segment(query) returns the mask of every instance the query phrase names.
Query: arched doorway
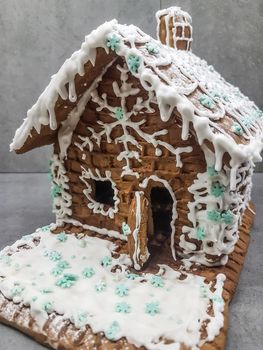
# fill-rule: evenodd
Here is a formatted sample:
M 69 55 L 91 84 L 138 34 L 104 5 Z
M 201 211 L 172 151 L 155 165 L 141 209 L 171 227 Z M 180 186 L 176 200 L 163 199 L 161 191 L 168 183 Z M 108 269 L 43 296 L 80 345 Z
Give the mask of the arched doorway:
M 150 196 L 151 218 L 152 222 L 149 228 L 149 236 L 149 243 L 148 243 L 150 254 L 152 246 L 159 246 L 165 244 L 170 243 L 171 239 L 172 229 L 171 225 L 173 214 L 173 199 L 170 194 L 167 188 L 161 184 L 161 186 L 152 187 L 150 191 Z

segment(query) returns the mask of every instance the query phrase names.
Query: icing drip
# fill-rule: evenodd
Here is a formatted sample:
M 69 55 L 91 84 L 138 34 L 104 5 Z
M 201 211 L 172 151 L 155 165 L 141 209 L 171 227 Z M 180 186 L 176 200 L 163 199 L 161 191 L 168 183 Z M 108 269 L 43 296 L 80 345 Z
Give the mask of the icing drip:
M 50 170 L 51 174 L 52 186 L 51 190 L 53 195 L 53 211 L 56 215 L 56 220 L 60 223 L 66 218 L 72 214 L 71 206 L 72 202 L 72 196 L 68 193 L 69 187 L 68 182 L 69 182 L 64 165 L 60 160 L 57 154 L 53 154 L 50 161 Z
M 246 208 L 250 198 L 252 183 L 253 166 L 249 162 L 240 167 L 237 171 L 236 185 L 236 190 L 232 191 L 230 187 L 230 169 L 226 167 L 219 172 L 214 169 L 215 157 L 212 152 L 204 148 L 208 168 L 207 172 L 197 174 L 197 178 L 189 188 L 189 192 L 194 195 L 194 201 L 188 204 L 189 213 L 188 218 L 194 227 L 183 226 L 183 233 L 180 237 L 180 245 L 183 249 L 184 254 L 190 257 L 191 260 L 208 266 L 226 264 L 227 260 L 227 255 L 232 252 L 238 239 L 238 227 L 241 222 L 243 213 Z M 216 258 L 215 260 L 211 259 L 208 255 Z M 201 242 L 201 248 L 197 247 Z M 187 241 L 191 238 L 191 242 Z
M 104 216 L 108 216 L 112 219 L 114 218 L 114 214 L 118 212 L 118 207 L 120 200 L 118 196 L 118 190 L 115 183 L 111 177 L 111 172 L 107 170 L 105 172 L 105 176 L 102 176 L 98 168 L 93 170 L 90 169 L 86 169 L 81 165 L 82 171 L 82 175 L 81 173 L 80 180 L 85 184 L 87 188 L 83 190 L 84 195 L 88 198 L 88 207 L 96 214 L 98 213 Z M 110 181 L 114 194 L 113 199 L 114 203 L 114 207 L 109 206 L 102 203 L 97 202 L 94 198 L 94 196 L 91 183 L 87 180 L 91 180 L 102 181 Z M 94 175 L 93 171 L 96 173 Z
M 57 235 L 51 233 L 46 228 L 31 235 L 25 236 L 10 247 L 5 248 L 0 254 L 0 290 L 8 298 L 16 303 L 28 306 L 31 314 L 36 321 L 35 327 L 42 329 L 50 314 L 56 311 L 59 322 L 70 320 L 76 327 L 82 329 L 87 323 L 91 327 L 94 333 L 103 332 L 109 339 L 114 340 L 126 337 L 128 341 L 138 347 L 144 347 L 150 350 L 162 350 L 180 349 L 181 343 L 193 350 L 198 349 L 204 342 L 213 340 L 223 325 L 223 318 L 224 302 L 222 298 L 223 287 L 225 276 L 220 273 L 216 278 L 213 290 L 212 283 L 205 283 L 205 278 L 184 272 L 185 279 L 180 279 L 181 273 L 165 265 L 161 265 L 157 275 L 147 274 L 138 275 L 129 273 L 130 260 L 125 254 L 114 259 L 113 255 L 115 247 L 113 243 L 94 237 L 68 235 L 66 240 L 61 241 L 57 239 Z M 201 338 L 200 327 L 205 327 L 207 331 L 207 336 Z M 60 275 L 56 276 L 51 271 L 60 266 L 61 270 Z M 160 339 L 168 339 L 174 343 L 166 344 Z M 207 312 L 211 306 L 213 310 L 213 315 Z M 5 257 L 9 257 L 9 263 Z M 83 299 L 83 295 L 89 296 Z M 22 249 L 26 245 L 27 249 Z
M 145 188 L 146 188 L 150 180 L 151 180 L 155 182 L 159 182 L 163 184 L 164 186 L 169 192 L 173 200 L 172 217 L 171 224 L 170 222 L 171 230 L 171 249 L 173 258 L 176 260 L 175 247 L 174 240 L 175 242 L 175 231 L 176 233 L 175 224 L 175 220 L 176 220 L 178 216 L 176 208 L 177 203 L 175 195 L 173 190 L 169 184 L 167 180 L 162 179 L 155 175 L 151 175 L 151 176 L 144 179 L 140 185 L 140 187 Z

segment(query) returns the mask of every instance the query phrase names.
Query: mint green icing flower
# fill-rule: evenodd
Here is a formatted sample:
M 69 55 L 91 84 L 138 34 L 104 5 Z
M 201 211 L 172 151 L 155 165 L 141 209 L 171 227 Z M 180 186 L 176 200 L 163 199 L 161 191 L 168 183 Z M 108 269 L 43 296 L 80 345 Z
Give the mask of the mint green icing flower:
M 202 105 L 210 109 L 212 109 L 215 105 L 212 99 L 208 96 L 204 94 L 200 96 L 199 101 Z
M 137 73 L 140 65 L 140 57 L 135 55 L 130 55 L 128 58 L 128 67 L 131 72 Z
M 76 282 L 78 280 L 78 276 L 77 276 L 73 274 L 64 274 L 63 277 L 56 281 L 56 285 L 62 288 L 69 288 L 73 286 Z
M 65 260 L 62 260 L 57 263 L 57 267 L 63 269 L 67 269 L 71 267 L 69 263 Z
M 25 288 L 21 286 L 18 284 L 14 286 L 11 290 L 12 297 L 21 296 L 21 295 Z
M 149 302 L 151 303 L 146 303 L 145 312 L 146 313 L 152 316 L 156 315 L 156 314 L 160 313 L 159 302 Z
M 128 303 L 124 302 L 120 302 L 122 303 L 117 303 L 115 309 L 115 311 L 119 313 L 123 313 L 126 314 L 131 312 L 131 307 Z
M 227 224 L 232 224 L 233 222 L 234 216 L 230 210 L 227 211 L 221 214 L 222 220 Z
M 152 276 L 150 279 L 150 283 L 155 287 L 163 288 L 164 286 L 164 281 L 162 277 L 158 276 Z
M 59 185 L 53 184 L 51 190 L 51 195 L 53 199 L 56 198 L 61 194 L 62 190 L 62 189 Z
M 49 232 L 50 230 L 50 225 L 46 225 L 48 226 L 44 226 L 40 229 L 44 232 Z
M 219 303 L 223 303 L 224 301 L 224 300 L 221 296 L 217 295 L 214 295 L 212 298 L 213 301 Z
M 129 235 L 131 232 L 131 230 L 128 224 L 124 222 L 122 224 L 122 231 L 125 236 Z
M 118 322 L 117 321 L 113 321 L 109 328 L 105 333 L 105 336 L 110 340 L 117 340 L 117 336 L 120 330 L 120 327 Z
M 136 278 L 141 277 L 139 275 L 132 273 L 128 273 L 126 277 L 131 280 L 135 280 Z
M 200 288 L 200 293 L 202 298 L 208 298 L 209 291 L 207 285 L 205 283 L 201 283 Z
M 146 48 L 149 53 L 153 55 L 155 55 L 159 53 L 159 50 L 157 46 L 153 44 L 149 43 L 147 45 L 146 43 Z
M 212 211 L 207 211 L 207 215 L 208 219 L 212 221 L 219 222 L 221 219 L 221 213 L 217 210 L 210 210 Z
M 68 238 L 66 234 L 64 233 L 66 232 L 62 232 L 56 236 L 56 238 L 59 242 L 63 242 L 63 243 L 67 241 Z
M 213 177 L 218 175 L 218 171 L 215 170 L 215 166 L 208 166 L 207 168 L 207 172 L 210 177 Z
M 223 195 L 225 191 L 225 187 L 223 186 L 217 181 L 218 182 L 213 182 L 211 188 L 211 194 L 217 198 L 223 196 Z
M 115 111 L 115 116 L 118 120 L 122 120 L 124 116 L 124 112 L 122 108 L 121 107 L 117 107 Z
M 102 258 L 101 261 L 101 265 L 105 267 L 110 266 L 112 263 L 112 258 L 110 256 L 106 256 Z
M 95 285 L 95 288 L 96 292 L 104 292 L 106 289 L 106 283 L 103 281 L 101 281 Z
M 86 267 L 82 272 L 82 276 L 85 278 L 91 278 L 93 275 L 94 277 L 95 271 L 92 267 Z
M 57 265 L 56 267 L 52 269 L 51 274 L 56 277 L 60 275 L 62 275 L 64 270 L 63 269 L 58 267 Z
M 129 292 L 129 288 L 123 284 L 119 284 L 118 286 L 117 284 L 115 291 L 116 295 L 120 296 L 121 297 L 128 296 Z
M 53 303 L 48 301 L 46 302 L 44 302 L 42 306 L 43 310 L 47 312 L 47 313 L 51 313 L 53 310 Z
M 119 49 L 120 45 L 120 38 L 118 37 L 114 34 L 113 35 L 108 37 L 106 41 L 106 43 L 107 47 L 108 47 L 113 51 L 117 51 Z
M 61 254 L 58 252 L 54 250 L 53 250 L 49 252 L 48 255 L 49 259 L 52 261 L 57 261 L 61 259 Z
M 201 227 L 198 227 L 196 233 L 197 239 L 203 241 L 206 235 L 205 233 L 205 229 Z
M 234 123 L 231 129 L 234 133 L 238 135 L 242 135 L 243 133 L 243 129 L 240 124 L 236 123 Z

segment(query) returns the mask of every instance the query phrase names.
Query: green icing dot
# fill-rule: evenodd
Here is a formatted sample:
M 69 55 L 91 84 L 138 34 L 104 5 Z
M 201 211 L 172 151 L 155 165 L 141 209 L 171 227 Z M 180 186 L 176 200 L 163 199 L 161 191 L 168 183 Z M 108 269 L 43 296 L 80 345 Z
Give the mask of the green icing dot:
M 106 283 L 102 281 L 101 281 L 95 285 L 95 288 L 96 292 L 104 292 L 106 289 Z
M 216 295 L 212 297 L 212 300 L 215 302 L 219 303 L 223 303 L 224 301 L 224 299 L 218 295 Z
M 86 248 L 87 244 L 87 241 L 83 239 L 80 239 L 79 243 L 80 247 L 85 248 Z
M 56 285 L 62 288 L 69 288 L 73 286 L 76 282 L 78 280 L 78 276 L 77 276 L 73 274 L 64 274 L 63 277 L 62 277 L 56 281 Z
M 207 172 L 210 177 L 213 177 L 218 175 L 218 172 L 216 171 L 214 166 L 208 166 L 207 168 Z
M 66 269 L 71 267 L 69 263 L 65 260 L 62 260 L 58 262 L 57 265 L 58 267 L 62 269 Z
M 201 227 L 198 227 L 196 233 L 197 239 L 203 241 L 205 237 L 205 229 Z
M 46 301 L 48 302 L 44 302 L 42 305 L 43 310 L 47 312 L 47 313 L 51 313 L 53 309 L 53 303 L 51 302 Z
M 122 108 L 121 107 L 117 107 L 115 111 L 115 116 L 118 120 L 122 120 L 124 116 L 124 112 Z
M 243 133 L 243 129 L 240 124 L 236 123 L 234 123 L 231 129 L 234 133 L 238 135 L 242 135 Z
M 212 221 L 219 222 L 221 219 L 221 213 L 217 210 L 210 210 L 212 211 L 207 211 L 207 215 L 208 219 Z
M 44 226 L 40 229 L 44 232 L 49 232 L 50 231 L 50 227 L 48 224 L 47 226 Z
M 155 55 L 159 53 L 159 50 L 157 46 L 153 44 L 149 43 L 146 45 L 147 52 L 148 51 L 150 54 Z
M 12 262 L 12 258 L 10 256 L 6 255 L 1 255 L 0 259 L 5 265 L 10 266 Z
M 223 195 L 225 191 L 225 187 L 223 186 L 218 182 L 213 182 L 211 188 L 211 194 L 217 198 L 223 196 Z
M 125 236 L 129 235 L 131 232 L 129 225 L 127 223 L 123 222 L 122 225 L 122 231 Z
M 119 334 L 120 328 L 119 323 L 117 321 L 113 321 L 108 330 L 105 332 L 105 336 L 110 340 L 116 340 L 117 338 L 118 332 Z
M 129 273 L 129 275 L 128 273 L 126 277 L 131 280 L 134 280 L 140 276 L 138 275 L 133 273 Z
M 116 287 L 115 291 L 116 295 L 117 295 L 121 297 L 128 296 L 129 292 L 129 288 L 123 284 L 121 284 L 117 286 Z
M 93 275 L 94 277 L 95 271 L 92 267 L 86 267 L 82 272 L 82 276 L 85 278 L 91 278 Z
M 12 297 L 21 296 L 21 295 L 25 288 L 19 285 L 15 285 L 11 290 Z
M 164 286 L 164 281 L 162 277 L 158 276 L 152 276 L 150 279 L 150 283 L 155 287 L 163 288 Z
M 53 184 L 51 190 L 51 195 L 53 199 L 56 198 L 61 194 L 62 190 L 62 189 L 59 185 Z
M 202 298 L 208 298 L 208 295 L 209 291 L 207 285 L 206 286 L 203 282 L 200 286 L 200 293 Z
M 200 96 L 199 101 L 202 105 L 210 109 L 211 109 L 215 106 L 213 100 L 208 96 L 203 94 L 203 95 Z
M 33 296 L 32 299 L 33 303 L 34 302 L 39 298 L 37 296 Z
M 221 214 L 222 220 L 227 224 L 232 224 L 233 222 L 234 216 L 230 210 L 227 211 Z
M 128 303 L 124 302 L 120 302 L 122 303 L 117 303 L 115 307 L 115 311 L 119 313 L 123 313 L 125 314 L 130 313 L 131 309 L 131 307 Z
M 140 65 L 140 57 L 135 55 L 130 55 L 128 58 L 128 67 L 131 72 L 137 73 Z
M 62 268 L 56 267 L 51 271 L 51 274 L 56 277 L 60 275 L 62 275 L 64 270 Z
M 117 51 L 119 49 L 120 45 L 120 38 L 118 37 L 114 34 L 113 35 L 108 37 L 106 41 L 106 43 L 107 47 L 108 47 L 113 51 Z
M 52 261 L 57 261 L 61 259 L 61 254 L 58 252 L 54 250 L 53 250 L 49 252 L 48 255 L 49 259 Z
M 56 239 L 60 242 L 66 242 L 68 238 L 66 234 L 64 233 L 66 232 L 62 232 L 56 236 Z
M 112 263 L 112 258 L 110 256 L 106 256 L 102 258 L 101 261 L 101 265 L 105 267 L 110 266 Z
M 160 313 L 159 302 L 149 302 L 151 303 L 146 303 L 145 309 L 145 313 L 149 314 L 149 315 L 153 316 L 159 313 Z

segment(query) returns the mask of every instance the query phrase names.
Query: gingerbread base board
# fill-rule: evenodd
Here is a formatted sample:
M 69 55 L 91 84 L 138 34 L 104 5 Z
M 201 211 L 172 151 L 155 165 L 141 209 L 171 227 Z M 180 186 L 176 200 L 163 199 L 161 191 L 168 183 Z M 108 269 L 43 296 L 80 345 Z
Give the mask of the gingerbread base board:
M 142 347 L 138 348 L 133 345 L 128 343 L 125 339 L 121 339 L 115 342 L 110 341 L 101 333 L 94 334 L 89 326 L 81 329 L 76 328 L 69 320 L 63 320 L 62 317 L 54 313 L 50 314 L 48 319 L 44 326 L 41 330 L 30 314 L 29 308 L 9 300 L 0 293 L 0 321 L 10 326 L 15 328 L 32 337 L 41 344 L 56 349 L 101 349 L 112 349 L 128 349 L 126 350 L 145 349 Z M 207 280 L 212 281 L 218 273 L 223 273 L 227 276 L 224 286 L 223 296 L 225 301 L 224 320 L 224 326 L 221 330 L 219 335 L 215 337 L 213 341 L 202 345 L 201 350 L 223 349 L 225 344 L 227 331 L 228 306 L 234 294 L 242 268 L 249 241 L 249 232 L 251 228 L 254 214 L 248 209 L 244 216 L 243 224 L 240 228 L 240 238 L 233 253 L 232 253 L 226 266 L 218 268 L 204 268 L 193 267 L 192 273 L 199 275 L 205 276 Z M 181 350 L 186 350 L 186 346 L 181 346 Z

